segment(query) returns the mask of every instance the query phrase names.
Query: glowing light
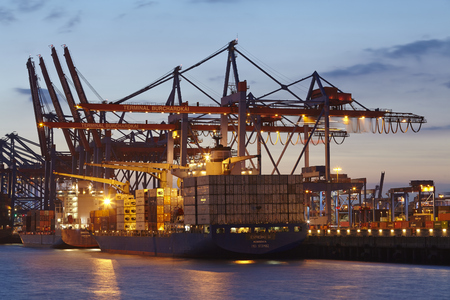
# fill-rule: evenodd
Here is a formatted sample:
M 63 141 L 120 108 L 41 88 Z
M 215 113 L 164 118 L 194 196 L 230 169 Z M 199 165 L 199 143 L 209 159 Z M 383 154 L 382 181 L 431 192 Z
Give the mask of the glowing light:
M 429 232 L 432 233 L 433 233 L 433 229 L 429 229 Z
M 391 229 L 391 233 L 394 233 L 394 229 Z
M 104 204 L 106 205 L 110 205 L 111 204 L 111 200 L 109 198 L 105 198 L 103 201 Z
M 368 229 L 368 233 L 371 233 L 371 229 Z
M 379 229 L 379 233 L 382 233 L 382 229 Z
M 245 264 L 243 265 L 248 264 L 253 264 L 256 262 L 253 260 L 237 260 L 233 262 L 236 264 Z
M 402 233 L 406 233 L 406 229 L 401 230 L 404 232 Z

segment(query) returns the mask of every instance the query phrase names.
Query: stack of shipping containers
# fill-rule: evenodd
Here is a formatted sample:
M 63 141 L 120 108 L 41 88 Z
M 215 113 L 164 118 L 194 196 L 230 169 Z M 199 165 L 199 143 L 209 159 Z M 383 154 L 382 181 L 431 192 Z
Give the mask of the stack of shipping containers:
M 183 191 L 185 210 L 185 223 L 193 225 L 220 224 L 242 224 L 299 222 L 304 220 L 303 211 L 303 198 L 302 179 L 301 175 L 283 175 L 279 176 L 263 175 L 218 175 L 187 178 L 184 181 Z
M 136 190 L 136 230 L 148 230 L 148 214 L 146 217 L 146 208 L 148 205 L 148 190 L 144 189 L 146 190 Z
M 47 232 L 55 230 L 55 212 L 52 210 L 32 210 L 28 211 L 24 221 L 25 228 L 24 231 L 29 232 Z
M 116 219 L 117 217 L 116 230 L 136 230 L 136 201 L 132 195 L 121 194 L 117 194 L 115 201 L 117 212 Z

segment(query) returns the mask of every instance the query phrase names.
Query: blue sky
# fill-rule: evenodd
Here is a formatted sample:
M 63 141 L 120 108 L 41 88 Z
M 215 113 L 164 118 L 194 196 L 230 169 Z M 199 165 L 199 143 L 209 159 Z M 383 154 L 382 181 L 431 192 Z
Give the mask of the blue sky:
M 189 67 L 238 37 L 240 49 L 282 78 L 300 79 L 316 71 L 343 91 L 350 92 L 357 101 L 370 108 L 388 108 L 398 112 L 409 112 L 425 116 L 427 122 L 419 133 L 393 134 L 352 133 L 342 146 L 332 145 L 332 166 L 340 166 L 351 178 L 367 177 L 369 189 L 378 183 L 381 171 L 386 171 L 386 187 L 408 186 L 410 180 L 423 179 L 435 180 L 438 192 L 450 191 L 450 38 L 449 1 L 328 1 L 204 0 L 134 1 L 107 1 L 5 0 L 0 2 L 0 35 L 2 42 L 0 49 L 0 100 L 3 108 L 0 123 L 0 136 L 13 132 L 37 142 L 33 109 L 30 100 L 28 77 L 25 63 L 30 55 L 36 63 L 38 53 L 44 57 L 53 81 L 59 86 L 48 46 L 53 44 L 63 61 L 61 44 L 68 45 L 76 66 L 104 99 L 117 100 L 152 82 L 178 65 Z M 195 73 L 196 78 L 219 93 L 225 65 L 225 57 L 214 61 Z M 165 103 L 168 93 L 167 89 L 159 94 L 142 94 L 133 101 Z M 260 74 L 246 70 L 240 75 L 255 89 L 262 86 Z M 323 164 L 323 149 L 317 146 L 311 150 L 311 164 Z M 288 160 L 285 164 L 286 173 L 292 163 Z M 63 141 L 56 149 L 64 150 Z M 298 150 L 291 156 L 296 159 Z M 46 87 L 42 79 L 40 87 Z M 99 99 L 89 96 L 94 102 Z

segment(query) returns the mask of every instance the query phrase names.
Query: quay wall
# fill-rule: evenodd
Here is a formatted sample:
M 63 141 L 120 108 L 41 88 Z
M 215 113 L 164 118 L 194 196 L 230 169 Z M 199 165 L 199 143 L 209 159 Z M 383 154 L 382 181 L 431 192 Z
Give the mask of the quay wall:
M 443 265 L 450 265 L 450 235 L 447 230 L 421 230 L 418 232 L 414 230 L 374 230 L 370 231 L 366 230 L 349 230 L 345 229 L 338 231 L 334 230 L 330 231 L 325 230 L 319 231 L 309 231 L 307 238 L 298 249 L 298 254 L 303 258 L 308 259 L 328 259 L 358 261 L 400 263 Z

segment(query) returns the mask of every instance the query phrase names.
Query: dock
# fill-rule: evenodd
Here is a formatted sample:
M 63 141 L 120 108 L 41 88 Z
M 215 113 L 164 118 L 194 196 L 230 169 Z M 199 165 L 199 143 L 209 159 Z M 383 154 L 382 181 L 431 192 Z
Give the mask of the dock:
M 345 228 L 341 229 L 322 229 L 309 230 L 307 238 L 299 249 L 299 253 L 302 258 L 311 259 L 328 259 L 358 261 L 377 262 L 421 264 L 442 265 L 450 265 L 450 234 L 448 229 L 436 229 L 432 228 L 426 229 L 350 229 Z

